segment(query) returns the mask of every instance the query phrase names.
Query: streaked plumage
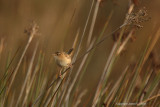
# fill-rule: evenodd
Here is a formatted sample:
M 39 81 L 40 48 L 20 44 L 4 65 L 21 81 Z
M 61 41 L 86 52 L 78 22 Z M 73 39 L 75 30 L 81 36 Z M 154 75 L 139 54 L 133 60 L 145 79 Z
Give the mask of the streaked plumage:
M 71 56 L 73 52 L 73 48 L 71 49 L 66 53 L 67 52 L 55 52 L 54 57 L 57 64 L 61 67 L 66 67 L 70 66 L 71 62 Z

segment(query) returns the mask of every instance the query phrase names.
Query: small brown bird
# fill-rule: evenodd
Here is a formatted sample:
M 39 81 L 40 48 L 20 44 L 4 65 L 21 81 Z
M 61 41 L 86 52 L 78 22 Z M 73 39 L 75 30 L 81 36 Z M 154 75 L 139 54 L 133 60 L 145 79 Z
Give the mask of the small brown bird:
M 73 48 L 71 49 L 66 53 L 67 52 L 56 52 L 53 54 L 56 62 L 62 69 L 66 69 L 67 67 L 71 66 L 71 61 L 72 63 L 71 57 L 73 52 Z M 61 69 L 60 72 L 59 76 L 63 75 L 62 74 L 61 72 L 63 71 Z

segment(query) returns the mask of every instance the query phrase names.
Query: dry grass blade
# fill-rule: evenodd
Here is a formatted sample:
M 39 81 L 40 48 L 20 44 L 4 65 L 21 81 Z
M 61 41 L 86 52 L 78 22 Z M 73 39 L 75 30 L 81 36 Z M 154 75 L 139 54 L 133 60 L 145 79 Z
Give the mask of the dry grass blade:
M 160 35 L 160 28 L 159 28 L 154 37 L 152 40 L 152 42 L 151 42 L 147 52 L 144 58 L 143 65 L 145 63 L 149 56 L 155 45 L 159 39 Z
M 75 54 L 73 58 L 72 64 L 73 66 L 76 61 L 76 59 L 80 50 L 81 45 L 86 31 L 87 29 L 87 27 L 91 13 L 94 3 L 94 0 L 92 0 L 92 2 L 90 10 L 88 15 L 87 20 L 85 24 L 85 25 L 81 38 L 77 48 L 78 49 Z M 69 68 L 67 69 L 65 70 L 67 71 L 69 69 L 71 69 Z M 71 74 L 72 73 L 72 69 L 70 73 Z M 74 42 L 73 45 L 74 47 Z M 70 79 L 70 74 L 69 77 Z
M 147 89 L 147 92 L 144 98 L 145 99 L 146 99 L 151 96 L 158 86 L 158 85 L 160 82 L 160 71 L 155 77 L 152 82 L 153 83 L 149 85 L 151 86 Z
M 47 107 L 49 107 L 51 105 L 51 107 L 55 106 L 53 105 L 52 104 L 55 104 L 51 102 L 56 101 L 54 100 L 57 93 L 60 88 L 61 87 L 65 77 L 63 79 L 58 82 L 55 88 L 55 89 L 54 93 L 49 102 Z
M 12 58 L 7 67 L 5 70 L 5 72 L 0 81 L 0 83 L 1 85 L 3 80 L 4 82 L 6 78 L 8 74 L 7 74 L 10 67 L 13 62 L 13 61 L 15 58 L 20 48 L 21 47 L 19 47 Z M 1 95 L 5 87 L 6 83 L 5 83 L 4 87 L 1 89 L 0 94 Z M 11 72 L 11 74 L 12 74 L 12 73 Z
M 77 51 L 76 51 L 72 61 L 72 65 L 74 65 L 75 62 L 78 55 L 79 54 L 81 45 L 85 34 L 87 29 L 87 26 L 89 22 L 89 18 L 90 18 L 93 7 L 94 3 L 94 0 L 92 0 L 92 2 L 88 16 L 86 21 L 82 35 L 80 39 L 80 41 L 77 48 Z M 69 76 L 66 82 L 66 86 L 61 99 L 59 104 L 60 104 L 66 91 L 66 89 L 69 83 L 71 77 L 70 77 L 72 72 L 72 68 L 69 74 Z M 67 69 L 66 70 L 64 73 L 69 69 L 71 68 L 69 68 Z M 74 42 L 73 45 L 74 47 Z M 75 43 L 76 43 L 76 42 L 75 41 Z
M 103 83 L 102 85 L 102 89 L 103 91 L 105 84 L 106 86 L 107 81 L 112 70 L 113 65 L 117 57 L 116 52 L 117 54 L 117 50 L 119 49 L 121 39 L 123 35 L 125 28 L 126 27 L 122 28 L 118 41 L 116 42 L 113 48 L 109 57 L 106 64 L 104 71 L 105 72 L 103 76 L 102 75 L 103 80 L 102 78 Z M 101 94 L 100 92 L 100 96 L 101 98 Z
M 119 92 L 123 85 L 122 85 L 124 82 L 125 77 L 127 73 L 127 71 L 129 67 L 127 66 L 125 70 L 124 70 L 122 74 L 115 84 L 112 89 L 108 94 L 104 100 L 105 105 L 110 105 L 111 101 L 112 101 L 111 98 L 112 95 L 112 99 L 114 97 L 115 99 L 112 100 L 114 100 L 116 100 L 116 97 L 117 95 L 118 97 L 118 92 Z
M 92 2 L 88 16 L 84 27 L 82 35 L 80 39 L 80 41 L 77 48 L 77 51 L 76 51 L 72 61 L 72 65 L 74 65 L 75 62 L 78 55 L 79 54 L 81 45 L 85 34 L 87 29 L 87 26 L 89 22 L 89 18 L 90 18 L 94 3 L 94 0 L 92 0 Z M 62 100 L 63 100 L 64 95 L 66 91 L 68 85 L 71 77 L 70 77 L 72 72 L 72 68 L 69 74 L 69 76 L 66 82 L 65 88 L 63 92 L 62 97 L 59 104 L 60 105 Z M 74 46 L 76 42 L 75 41 L 73 44 L 73 48 Z M 71 68 L 69 68 L 67 69 L 66 69 L 65 73 L 68 69 L 69 69 Z M 78 32 L 77 35 L 78 36 Z M 74 40 L 76 41 L 76 39 Z M 77 38 L 78 38 L 79 37 L 77 37 Z
M 122 24 L 121 26 L 117 28 L 106 36 L 99 41 L 99 42 L 94 45 L 88 50 L 84 53 L 77 59 L 75 59 L 77 60 L 72 63 L 74 64 L 84 57 L 84 56 L 90 52 L 97 47 L 109 37 L 117 31 L 124 27 L 125 25 L 126 27 L 126 24 Z
M 24 50 L 17 65 L 13 73 L 13 75 L 11 75 L 10 79 L 11 77 L 11 82 L 10 80 L 9 85 L 7 89 L 7 93 L 6 97 L 7 97 L 10 91 L 11 87 L 13 84 L 13 82 L 18 71 L 22 61 L 27 50 L 31 42 L 36 34 L 37 34 L 38 30 L 38 26 L 34 23 L 33 24 L 29 30 L 30 31 L 25 32 L 29 35 L 29 38 Z
M 0 72 L 0 98 L 0 107 L 6 107 L 10 106 L 21 107 L 72 107 L 85 106 L 100 107 L 102 106 L 107 107 L 122 106 L 127 107 L 132 105 L 137 106 L 148 106 L 159 107 L 160 92 L 159 88 L 160 78 L 160 50 L 158 49 L 160 38 L 160 28 L 158 19 L 159 15 L 158 11 L 160 4 L 154 1 L 149 4 L 144 0 L 138 1 L 140 0 L 116 1 L 118 5 L 112 5 L 112 1 L 98 0 L 88 0 L 90 1 L 75 0 L 65 1 L 67 0 L 57 1 L 31 1 L 24 2 L 15 2 L 16 8 L 12 6 L 6 10 L 5 7 L 10 2 L 2 2 L 1 10 L 2 14 L 0 18 L 1 25 L 0 40 Z M 24 19 L 31 16 L 39 20 L 44 36 L 39 38 L 34 37 L 38 34 L 38 27 L 34 22 L 25 32 L 28 36 L 19 36 L 22 32 L 20 31 L 25 24 Z M 136 31 L 144 26 L 140 24 L 147 21 L 143 30 Z M 55 50 L 59 50 L 54 57 L 50 54 Z M 62 70 L 62 74 L 58 72 L 58 64 Z M 152 17 L 152 19 L 149 23 L 149 13 Z M 70 47 L 69 52 L 64 52 L 68 47 Z M 24 4 L 29 9 L 22 8 Z M 15 12 L 16 12 L 15 17 L 11 12 Z M 143 3 L 147 7 L 143 9 Z M 38 41 L 40 44 L 35 45 Z M 134 3 L 139 2 L 140 4 Z
M 73 80 L 73 81 L 70 86 L 67 92 L 67 94 L 65 98 L 65 102 L 67 102 L 70 96 L 72 90 L 75 84 L 76 80 L 77 80 L 83 66 L 88 56 L 88 54 L 86 54 L 83 59 L 80 66 L 79 67 L 79 68 Z M 90 49 L 93 45 L 95 41 L 95 40 L 94 38 L 88 49 L 89 51 Z
M 4 39 L 3 37 L 0 41 L 0 57 L 1 59 L 1 54 L 4 48 Z
M 64 86 L 64 88 L 62 93 L 62 95 L 60 99 L 59 104 L 58 106 L 60 106 L 61 103 L 63 99 L 66 92 L 68 86 L 68 84 L 70 80 L 69 79 L 70 79 L 70 74 L 67 81 L 66 82 Z M 79 37 L 79 29 L 74 40 L 72 47 L 74 49 L 76 48 L 76 45 L 78 40 L 78 37 Z M 80 38 L 83 39 L 83 38 Z M 71 70 L 72 73 L 72 70 Z M 71 73 L 70 73 L 71 74 Z
M 60 80 L 60 77 L 59 77 L 56 79 L 47 87 L 41 92 L 32 105 L 32 107 L 37 103 L 40 99 L 47 91 L 49 89 L 58 81 Z
M 23 92 L 24 94 L 25 87 L 27 88 L 27 86 L 26 86 L 28 81 L 29 81 L 29 79 L 31 76 L 33 64 L 36 54 L 38 46 L 38 44 L 37 44 L 34 51 L 33 56 L 32 56 L 30 64 L 28 69 L 27 74 L 23 83 L 23 85 L 20 93 L 17 101 L 16 106 L 17 107 L 19 106 L 20 101 L 22 98 Z M 29 89 L 25 89 L 27 90 Z
M 99 82 L 96 90 L 94 98 L 92 104 L 92 106 L 96 106 L 96 105 L 98 102 L 99 97 L 101 92 L 101 90 L 103 86 L 104 79 L 106 75 L 106 72 L 110 63 L 114 53 L 115 53 L 116 47 L 117 47 L 117 43 L 115 43 L 110 54 L 108 59 L 107 60 L 106 65 L 105 63 L 105 67 L 102 74 Z
M 28 104 L 26 104 L 27 102 L 27 98 L 28 100 L 29 93 L 32 87 L 34 81 L 37 73 L 39 69 L 39 67 L 36 67 L 33 74 L 29 84 L 28 85 L 26 89 L 26 93 L 22 104 L 23 107 Z M 47 84 L 46 83 L 46 81 L 48 80 L 44 79 L 43 84 Z M 45 85 L 43 85 L 43 86 L 44 86 Z
M 98 12 L 99 7 L 101 0 L 95 0 L 97 1 L 96 4 L 93 16 L 90 29 L 89 32 L 88 38 L 87 41 L 87 46 L 89 46 L 89 44 L 90 44 L 93 32 L 93 31 L 95 24 Z
M 146 53 L 150 43 L 151 39 L 150 37 L 148 41 L 148 42 L 145 48 L 141 58 L 140 59 L 137 64 L 134 71 L 132 72 L 134 73 L 132 79 L 131 77 L 131 82 L 129 86 L 123 101 L 126 102 L 128 102 L 130 100 L 131 96 L 133 93 L 134 87 L 135 89 L 135 84 L 137 79 L 142 66 L 143 66 L 144 57 Z
M 82 34 L 82 38 L 80 42 L 81 43 L 87 29 L 87 26 L 89 22 L 89 17 L 90 19 L 91 13 L 94 5 L 94 1 L 96 0 L 92 0 L 92 2 L 88 16 L 86 21 L 84 29 Z M 82 44 L 78 45 L 81 46 L 81 45 Z
M 133 29 L 132 29 L 125 40 L 124 41 L 121 45 L 117 51 L 117 55 L 119 55 L 124 48 L 127 43 L 131 37 L 134 31 Z
M 156 107 L 156 103 L 158 102 L 158 98 L 159 97 L 155 98 L 152 105 L 155 107 Z M 160 93 L 160 90 L 157 92 Z
M 93 106 L 95 106 L 98 101 L 98 97 L 100 93 L 99 92 L 100 87 L 103 87 L 102 82 L 103 81 L 105 81 L 105 77 L 110 73 L 106 74 L 107 70 L 108 68 L 109 70 L 109 66 L 111 63 L 112 60 L 113 62 L 115 61 L 113 60 L 112 59 L 113 55 L 115 52 L 117 48 L 117 47 L 120 43 L 121 38 L 124 32 L 124 28 L 123 28 L 119 37 L 119 40 L 117 41 L 112 49 L 111 53 L 107 61 L 106 66 L 105 65 L 104 71 L 101 77 L 101 79 L 98 86 L 95 96 L 93 102 Z M 121 26 L 114 30 L 114 31 L 104 38 L 98 43 L 95 45 L 98 45 L 106 39 L 106 38 L 114 33 L 123 27 L 129 24 L 128 23 L 127 20 L 128 20 L 127 16 L 128 18 L 127 14 L 124 22 Z M 128 11 L 128 13 L 129 15 L 132 11 L 134 7 L 134 5 L 131 5 Z M 124 42 L 121 46 L 123 47 L 126 43 L 130 37 L 131 35 L 126 39 L 126 42 Z M 121 51 L 118 52 L 122 51 L 120 49 L 122 48 L 120 47 L 117 49 Z
M 81 30 L 78 29 L 76 36 L 73 43 L 72 48 L 75 49 L 76 47 L 79 35 L 79 31 Z M 73 55 L 73 52 L 72 53 Z M 71 56 L 72 56 L 72 55 L 71 54 Z
M 154 72 L 154 70 L 151 70 L 151 71 L 147 76 L 145 80 L 144 86 L 139 96 L 138 101 L 139 102 L 143 99 L 146 88 L 149 83 Z
M 14 92 L 10 103 L 10 107 L 12 107 L 14 105 L 15 97 L 15 92 Z
M 78 49 L 73 58 L 73 63 L 75 63 L 75 62 L 80 50 L 80 48 L 82 44 L 83 39 L 87 29 L 87 26 L 89 22 L 89 18 L 90 18 L 93 7 L 94 3 L 94 0 L 92 0 L 92 2 L 90 10 L 87 18 L 83 32 L 79 43 L 77 49 Z M 70 72 L 70 74 L 71 74 L 71 73 Z
M 124 82 L 126 78 L 127 73 L 129 66 L 127 66 L 123 72 L 121 76 L 118 81 L 119 81 L 119 85 L 118 83 L 114 85 L 118 85 L 114 87 L 117 87 L 116 90 L 112 95 L 114 95 L 114 97 L 112 101 L 112 105 L 112 107 L 114 105 L 115 107 L 116 102 L 117 104 L 118 98 L 120 94 L 121 89 L 124 89 L 121 87 L 123 87 L 125 83 Z M 105 102 L 107 102 L 106 100 Z M 110 104 L 111 105 L 110 103 L 107 104 Z
M 94 2 L 94 0 L 92 0 L 92 2 L 90 10 L 87 18 L 83 32 L 79 43 L 77 49 L 78 49 L 73 58 L 73 63 L 75 61 L 77 57 L 80 50 L 81 45 L 85 34 L 87 29 L 87 24 L 88 26 L 90 16 L 93 8 Z M 73 46 L 74 46 L 74 45 L 73 44 Z
M 81 80 L 84 75 L 84 74 L 86 71 L 88 67 L 88 65 L 93 57 L 93 55 L 96 50 L 95 48 L 90 54 L 88 58 L 87 59 L 85 66 L 84 65 L 83 70 L 81 74 L 78 82 L 76 87 L 78 87 L 79 83 L 80 85 Z M 111 18 L 112 18 L 113 12 L 114 11 L 112 11 L 109 16 L 108 19 L 107 19 L 102 31 L 97 39 L 95 43 L 98 43 L 100 41 L 104 34 L 107 28 Z
M 78 107 L 78 106 L 80 103 L 82 98 L 87 92 L 87 90 L 83 90 L 85 91 L 82 91 L 78 97 L 78 98 L 74 106 L 74 107 Z
M 0 82 L 6 78 L 7 76 L 6 72 L 7 72 L 10 66 L 15 58 L 17 54 L 20 49 L 20 46 L 16 51 L 12 58 L 5 71 L 5 73 L 1 79 Z
M 139 106 L 143 104 L 148 102 L 149 101 L 154 99 L 158 97 L 160 97 L 160 94 L 156 94 L 158 95 L 152 96 L 152 97 L 145 100 L 137 104 L 137 106 Z

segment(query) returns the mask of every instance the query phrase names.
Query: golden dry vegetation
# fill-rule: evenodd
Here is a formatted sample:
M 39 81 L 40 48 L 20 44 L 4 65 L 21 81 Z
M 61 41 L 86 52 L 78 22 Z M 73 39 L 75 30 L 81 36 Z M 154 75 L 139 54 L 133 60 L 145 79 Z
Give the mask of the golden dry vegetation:
M 160 104 L 160 48 L 160 20 L 159 22 L 160 14 L 160 0 L 100 0 L 19 0 L 0 0 L 0 106 L 3 107 L 54 107 L 82 107 L 102 107 L 131 106 L 158 107 Z M 72 66 L 65 69 L 61 78 L 57 75 L 60 69 L 55 62 L 53 55 L 56 51 L 63 51 L 67 52 L 70 48 L 74 48 L 74 53 L 72 59 Z

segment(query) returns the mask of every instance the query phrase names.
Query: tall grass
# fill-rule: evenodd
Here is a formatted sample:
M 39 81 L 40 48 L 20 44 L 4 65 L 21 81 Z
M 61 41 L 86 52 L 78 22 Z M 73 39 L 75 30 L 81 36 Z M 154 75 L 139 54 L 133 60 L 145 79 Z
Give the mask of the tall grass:
M 29 29 L 26 32 L 29 37 L 25 46 L 21 46 L 13 55 L 8 54 L 6 67 L 0 79 L 0 106 L 5 107 L 9 107 L 13 106 L 18 107 L 28 107 L 32 106 L 47 107 L 59 107 L 63 106 L 68 107 L 88 106 L 97 107 L 108 107 L 125 106 L 127 107 L 131 105 L 137 106 L 156 107 L 160 105 L 159 99 L 160 95 L 159 85 L 160 81 L 160 63 L 154 61 L 154 57 L 152 53 L 156 47 L 159 41 L 160 32 L 160 28 L 155 29 L 156 33 L 152 33 L 146 38 L 146 42 L 144 42 L 144 46 L 139 52 L 139 58 L 133 63 L 127 63 L 122 71 L 117 71 L 121 73 L 117 77 L 113 79 L 112 76 L 116 67 L 116 65 L 120 60 L 124 51 L 128 46 L 132 37 L 138 32 L 139 28 L 143 29 L 141 23 L 147 20 L 148 14 L 142 9 L 137 9 L 137 12 L 136 12 L 134 3 L 130 3 L 123 23 L 113 30 L 113 29 L 109 32 L 107 30 L 113 17 L 114 11 L 113 9 L 104 23 L 103 28 L 98 36 L 93 36 L 98 16 L 99 9 L 103 1 L 99 0 L 93 0 L 85 23 L 83 29 L 77 29 L 77 33 L 74 38 L 71 48 L 74 48 L 74 52 L 72 60 L 72 66 L 64 69 L 62 77 L 58 77 L 58 71 L 55 66 L 53 66 L 53 59 L 52 55 L 47 55 L 51 58 L 46 63 L 46 54 L 43 50 L 39 50 L 39 39 L 35 40 L 36 44 L 33 49 L 30 60 L 28 61 L 24 60 L 27 52 L 33 40 L 38 33 L 38 27 L 36 23 L 33 23 Z M 104 57 L 106 63 L 96 62 L 97 63 L 101 63 L 103 69 L 98 71 L 100 78 L 96 80 L 98 81 L 93 83 L 88 79 L 87 82 L 94 84 L 95 88 L 92 91 L 94 92 L 88 92 L 91 90 L 81 88 L 81 84 L 85 83 L 84 79 L 89 68 L 95 69 L 95 67 L 89 65 L 95 60 L 95 56 L 99 47 L 105 42 L 116 34 L 118 35 L 117 39 L 113 41 L 112 48 L 107 57 Z M 0 57 L 4 57 L 2 53 L 6 48 L 2 48 L 4 47 L 3 37 L 0 43 Z M 23 84 L 19 84 L 16 80 L 19 76 L 17 76 L 18 72 L 24 79 L 20 82 Z M 157 60 L 160 60 L 160 56 L 156 56 Z M 52 70 L 57 72 L 57 74 L 53 74 Z M 141 82 L 137 81 L 140 77 Z M 70 20 L 73 21 L 73 15 Z M 24 49 L 21 53 L 20 49 Z M 75 16 L 75 10 L 73 14 Z M 65 43 L 61 44 L 65 46 Z M 22 72 L 26 72 L 23 75 Z M 89 79 L 90 75 L 87 75 Z M 18 59 L 16 58 L 18 55 Z

